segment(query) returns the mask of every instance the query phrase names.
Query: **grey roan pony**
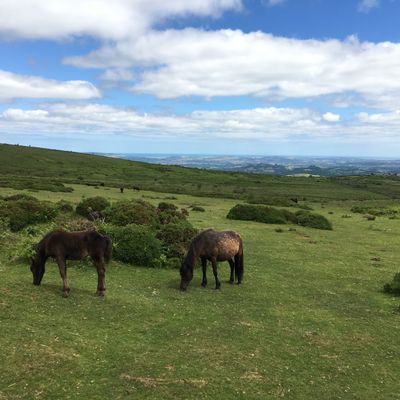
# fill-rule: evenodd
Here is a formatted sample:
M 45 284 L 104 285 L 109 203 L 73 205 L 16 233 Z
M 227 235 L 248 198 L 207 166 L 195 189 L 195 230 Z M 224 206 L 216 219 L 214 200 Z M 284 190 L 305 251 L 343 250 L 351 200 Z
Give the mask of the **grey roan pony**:
M 105 264 L 110 261 L 112 250 L 112 244 L 111 239 L 95 231 L 66 232 L 64 231 L 53 231 L 44 236 L 42 240 L 38 243 L 35 257 L 31 259 L 31 271 L 33 275 L 33 285 L 40 285 L 45 271 L 45 263 L 49 257 L 53 257 L 58 264 L 61 277 L 63 281 L 63 296 L 68 297 L 70 289 L 67 277 L 67 269 L 66 260 L 80 260 L 89 255 L 93 261 L 96 267 L 98 275 L 97 295 L 104 296 L 105 288 Z
M 217 261 L 228 261 L 231 269 L 230 282 L 233 285 L 235 276 L 239 285 L 242 281 L 244 268 L 243 261 L 243 245 L 242 240 L 239 234 L 233 231 L 226 231 L 218 232 L 212 229 L 209 229 L 202 232 L 195 237 L 192 242 L 180 269 L 181 279 L 180 289 L 185 291 L 193 277 L 193 271 L 197 258 L 201 258 L 202 270 L 203 274 L 202 285 L 204 288 L 207 284 L 206 271 L 207 265 L 207 261 L 211 261 L 216 284 L 216 289 L 220 289 L 220 283 L 217 272 Z

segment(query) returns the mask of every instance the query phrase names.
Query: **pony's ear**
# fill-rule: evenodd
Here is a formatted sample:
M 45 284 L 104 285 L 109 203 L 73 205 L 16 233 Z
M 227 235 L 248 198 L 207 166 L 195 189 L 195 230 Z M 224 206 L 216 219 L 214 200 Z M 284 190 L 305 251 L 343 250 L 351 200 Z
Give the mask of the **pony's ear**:
M 31 255 L 30 259 L 31 265 L 34 261 L 34 259 Z

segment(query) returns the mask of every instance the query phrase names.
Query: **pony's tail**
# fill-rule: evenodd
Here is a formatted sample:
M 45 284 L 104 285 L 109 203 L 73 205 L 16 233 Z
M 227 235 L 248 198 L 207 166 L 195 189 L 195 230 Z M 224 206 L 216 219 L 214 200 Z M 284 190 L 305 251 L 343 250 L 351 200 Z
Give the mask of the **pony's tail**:
M 239 258 L 238 272 L 238 282 L 241 282 L 243 278 L 244 272 L 244 256 L 243 247 L 243 243 L 241 242 Z
M 104 238 L 106 242 L 106 246 L 104 254 L 104 259 L 107 264 L 111 259 L 112 255 L 112 241 L 108 236 L 104 236 Z

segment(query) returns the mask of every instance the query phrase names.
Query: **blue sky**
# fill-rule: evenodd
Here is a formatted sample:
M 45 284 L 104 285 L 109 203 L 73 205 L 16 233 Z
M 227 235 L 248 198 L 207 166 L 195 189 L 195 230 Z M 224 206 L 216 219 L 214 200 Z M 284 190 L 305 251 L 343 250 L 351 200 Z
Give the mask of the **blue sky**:
M 130 0 L 98 1 L 80 0 L 22 0 L 18 1 L 0 0 L 0 142 L 25 144 L 79 151 L 153 153 L 243 154 L 397 156 L 400 151 L 400 30 L 398 26 L 400 0 L 190 0 Z

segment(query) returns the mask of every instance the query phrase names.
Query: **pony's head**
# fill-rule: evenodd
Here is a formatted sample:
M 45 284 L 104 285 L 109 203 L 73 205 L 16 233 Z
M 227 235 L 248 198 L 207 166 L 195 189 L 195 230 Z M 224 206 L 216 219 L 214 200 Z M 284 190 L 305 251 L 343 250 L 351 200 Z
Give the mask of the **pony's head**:
M 33 277 L 33 284 L 36 285 L 40 285 L 45 271 L 45 268 L 44 263 L 39 261 L 35 258 L 31 258 L 31 264 L 30 269 L 32 273 Z
M 187 290 L 186 289 L 193 277 L 193 270 L 192 266 L 187 263 L 185 259 L 182 263 L 180 270 L 181 279 L 180 288 L 183 291 Z

